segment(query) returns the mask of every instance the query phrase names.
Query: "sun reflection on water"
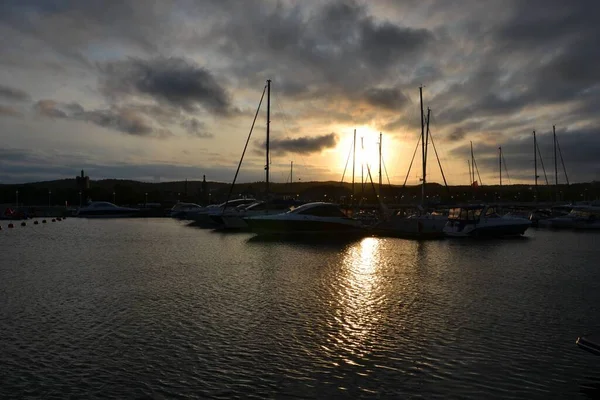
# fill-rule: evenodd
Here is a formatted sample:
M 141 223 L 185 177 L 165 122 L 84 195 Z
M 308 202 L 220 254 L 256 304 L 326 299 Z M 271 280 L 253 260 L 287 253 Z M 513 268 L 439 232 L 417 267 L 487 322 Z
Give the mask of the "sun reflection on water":
M 342 268 L 340 272 L 337 291 L 337 308 L 335 314 L 335 320 L 332 324 L 335 328 L 330 343 L 343 352 L 352 356 L 343 360 L 350 364 L 360 363 L 360 358 L 369 351 L 373 337 L 381 318 L 381 306 L 385 299 L 385 295 L 382 290 L 380 239 L 376 238 L 364 238 L 362 241 L 348 248 L 342 259 Z

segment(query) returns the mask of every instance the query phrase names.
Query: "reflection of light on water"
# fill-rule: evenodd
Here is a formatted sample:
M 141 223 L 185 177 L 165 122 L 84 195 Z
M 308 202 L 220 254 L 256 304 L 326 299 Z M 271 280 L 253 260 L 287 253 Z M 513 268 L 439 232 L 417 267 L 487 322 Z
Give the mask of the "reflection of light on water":
M 338 329 L 335 336 L 331 338 L 334 345 L 356 356 L 361 356 L 369 350 L 368 339 L 375 329 L 380 318 L 379 305 L 384 301 L 384 295 L 380 293 L 381 278 L 378 273 L 381 261 L 380 248 L 380 239 L 374 238 L 364 238 L 361 242 L 349 248 L 343 258 L 343 268 L 338 285 L 338 300 L 339 307 L 336 311 L 335 325 Z M 346 360 L 350 365 L 355 362 L 351 360 Z

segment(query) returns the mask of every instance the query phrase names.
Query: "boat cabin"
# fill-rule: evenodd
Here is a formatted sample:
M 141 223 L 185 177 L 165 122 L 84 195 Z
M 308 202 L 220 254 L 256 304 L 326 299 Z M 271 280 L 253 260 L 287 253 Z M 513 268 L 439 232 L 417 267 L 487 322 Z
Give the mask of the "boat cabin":
M 468 206 L 457 207 L 450 209 L 448 217 L 448 221 L 476 222 L 480 220 L 482 215 L 486 218 L 496 218 L 501 217 L 497 211 L 495 206 L 481 205 L 470 205 Z
M 308 203 L 292 209 L 289 213 L 292 213 L 302 215 L 322 217 L 328 217 L 347 218 L 347 215 L 342 211 L 338 205 L 331 203 L 319 202 L 317 203 Z

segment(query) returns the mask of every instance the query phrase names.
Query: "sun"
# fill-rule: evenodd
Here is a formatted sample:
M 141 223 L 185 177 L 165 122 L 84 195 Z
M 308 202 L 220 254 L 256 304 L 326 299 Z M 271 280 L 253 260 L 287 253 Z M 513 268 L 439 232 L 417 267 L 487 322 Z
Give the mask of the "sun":
M 362 170 L 366 180 L 369 169 L 374 180 L 379 168 L 379 149 L 380 133 L 369 126 L 361 126 L 356 128 L 356 147 L 354 156 L 355 162 L 355 175 L 360 176 Z M 346 164 L 346 176 L 351 176 L 352 171 L 354 132 L 354 128 L 349 129 L 343 129 L 338 146 L 338 163 L 343 171 Z M 382 146 L 383 157 L 385 157 L 386 152 L 384 147 Z

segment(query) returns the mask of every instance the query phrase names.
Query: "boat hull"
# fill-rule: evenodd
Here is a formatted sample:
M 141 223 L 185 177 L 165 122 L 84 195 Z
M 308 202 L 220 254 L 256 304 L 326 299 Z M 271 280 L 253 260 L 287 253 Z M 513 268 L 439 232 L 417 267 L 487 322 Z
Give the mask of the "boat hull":
M 520 236 L 524 234 L 525 232 L 531 225 L 529 221 L 521 223 L 515 223 L 498 225 L 470 224 L 465 225 L 455 221 L 453 224 L 448 224 L 444 229 L 444 234 L 449 237 L 499 237 Z
M 141 213 L 137 210 L 129 211 L 131 210 L 114 210 L 116 211 L 94 210 L 96 211 L 85 212 L 81 212 L 77 214 L 77 218 L 87 218 L 91 219 L 92 218 L 96 219 L 103 218 L 130 218 L 138 216 Z
M 376 224 L 373 228 L 373 233 L 377 235 L 384 236 L 401 237 L 423 239 L 435 239 L 444 237 L 444 229 L 447 219 L 437 218 L 415 218 L 393 217 L 390 219 Z

